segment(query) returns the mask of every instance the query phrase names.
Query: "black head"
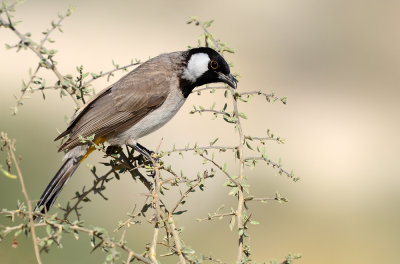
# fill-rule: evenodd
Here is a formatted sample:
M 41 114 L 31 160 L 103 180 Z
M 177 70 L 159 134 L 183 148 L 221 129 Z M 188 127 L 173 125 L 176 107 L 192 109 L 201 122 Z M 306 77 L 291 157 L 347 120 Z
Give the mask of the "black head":
M 186 88 L 185 90 L 190 90 L 189 94 L 195 87 L 210 83 L 223 82 L 227 84 L 233 88 L 237 88 L 237 82 L 230 72 L 229 66 L 223 57 L 219 53 L 212 49 L 207 47 L 202 47 L 198 48 L 190 49 L 186 54 L 186 62 L 182 75 L 183 85 L 187 87 L 181 87 Z

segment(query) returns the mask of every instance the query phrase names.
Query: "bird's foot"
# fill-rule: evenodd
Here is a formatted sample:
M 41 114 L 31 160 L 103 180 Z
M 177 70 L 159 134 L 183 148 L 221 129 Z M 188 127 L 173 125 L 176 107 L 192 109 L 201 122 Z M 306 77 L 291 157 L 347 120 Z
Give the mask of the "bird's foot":
M 142 160 L 144 164 L 147 161 L 151 163 L 153 167 L 154 165 L 155 167 L 158 163 L 159 165 L 159 156 L 153 151 L 149 150 L 140 144 L 136 142 L 133 144 L 129 144 L 129 145 L 141 154 Z M 155 175 L 155 171 L 154 169 L 150 171 L 149 176 L 154 177 Z

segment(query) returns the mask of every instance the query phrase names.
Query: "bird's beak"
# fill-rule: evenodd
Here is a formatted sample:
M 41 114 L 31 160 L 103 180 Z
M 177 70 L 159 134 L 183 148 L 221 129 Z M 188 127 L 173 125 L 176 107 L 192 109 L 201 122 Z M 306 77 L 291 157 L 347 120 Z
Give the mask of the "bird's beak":
M 232 74 L 228 74 L 226 75 L 222 73 L 218 73 L 218 79 L 222 82 L 226 83 L 227 84 L 231 87 L 235 89 L 237 88 L 237 81 L 233 76 Z

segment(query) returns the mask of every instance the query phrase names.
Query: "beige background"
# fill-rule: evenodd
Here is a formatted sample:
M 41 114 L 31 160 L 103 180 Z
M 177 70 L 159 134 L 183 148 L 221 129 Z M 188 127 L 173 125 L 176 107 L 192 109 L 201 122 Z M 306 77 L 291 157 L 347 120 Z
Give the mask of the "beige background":
M 237 55 L 227 57 L 235 63 L 234 71 L 241 73 L 239 91 L 255 90 L 274 91 L 279 95 L 288 97 L 288 105 L 264 104 L 264 100 L 255 99 L 253 104 L 244 107 L 250 119 L 244 123 L 246 132 L 261 135 L 268 128 L 288 140 L 286 145 L 269 145 L 270 157 L 278 160 L 281 156 L 286 167 L 303 180 L 295 184 L 281 176 L 275 177 L 272 169 L 262 166 L 248 173 L 254 194 L 268 196 L 278 190 L 291 201 L 287 204 L 251 205 L 254 218 L 262 223 L 250 230 L 254 261 L 260 262 L 275 258 L 281 259 L 289 252 L 302 253 L 303 259 L 298 263 L 396 263 L 398 258 L 399 246 L 400 195 L 399 188 L 399 96 L 400 60 L 399 3 L 395 1 L 322 0 L 287 1 L 52 1 L 29 1 L 19 7 L 16 18 L 24 20 L 19 29 L 33 33 L 36 40 L 58 12 L 63 12 L 70 4 L 76 8 L 74 14 L 64 22 L 64 34 L 55 33 L 57 56 L 62 73 L 74 72 L 78 64 L 91 71 L 110 69 L 112 59 L 122 65 L 134 58 L 144 59 L 165 52 L 185 49 L 189 45 L 195 45 L 200 29 L 185 25 L 188 15 L 196 15 L 205 20 L 216 19 L 211 31 L 237 49 Z M 31 197 L 36 200 L 61 163 L 61 154 L 57 154 L 53 138 L 65 127 L 64 116 L 73 114 L 73 103 L 69 98 L 59 99 L 56 92 L 48 92 L 46 102 L 37 93 L 23 106 L 16 118 L 10 115 L 9 107 L 14 105 L 13 94 L 18 95 L 22 78 L 27 79 L 28 68 L 35 66 L 36 58 L 29 52 L 5 51 L 4 47 L 0 51 L 0 130 L 17 139 L 18 153 L 22 155 L 22 167 Z M 185 227 L 185 241 L 199 253 L 212 254 L 231 264 L 235 258 L 235 233 L 229 231 L 227 220 L 197 224 L 194 219 L 205 216 L 223 203 L 228 208 L 235 203 L 222 186 L 223 178 L 219 176 L 209 181 L 205 192 L 194 195 L 186 204 L 191 213 L 179 218 L 179 225 Z M 234 130 L 220 122 L 210 122 L 207 114 L 200 117 L 187 115 L 193 104 L 211 105 L 214 97 L 192 95 L 178 115 L 163 128 L 141 141 L 150 148 L 155 148 L 163 136 L 163 148 L 167 149 L 175 142 L 181 146 L 196 140 L 205 144 L 216 136 L 224 137 L 221 143 L 235 142 Z M 85 207 L 84 216 L 88 224 L 95 223 L 111 230 L 115 228 L 118 219 L 123 219 L 135 201 L 139 203 L 144 199 L 136 195 L 144 189 L 127 178 L 110 183 L 106 192 L 109 202 L 96 198 Z M 51 253 L 43 255 L 44 263 L 102 263 L 105 255 L 98 252 L 90 255 L 88 239 L 82 234 L 78 243 L 66 235 L 63 249 L 53 249 Z M 12 249 L 10 239 L 0 244 L 0 263 L 32 263 L 34 257 L 30 241 L 21 236 L 19 249 Z M 0 176 L 0 207 L 14 208 L 17 199 L 23 200 L 18 182 Z M 85 166 L 81 166 L 58 200 L 62 204 L 91 179 Z M 143 241 L 150 241 L 148 228 L 138 226 L 130 229 L 128 236 L 132 248 L 143 251 Z M 176 169 L 182 169 L 191 176 L 198 163 L 189 155 L 184 159 L 169 159 Z M 9 31 L 0 29 L 0 45 L 15 43 L 16 37 Z M 94 84 L 97 92 L 107 85 L 103 80 Z M 96 165 L 101 156 L 96 154 L 87 161 Z M 222 102 L 222 96 L 216 96 L 217 102 Z M 172 195 L 166 199 L 173 201 Z

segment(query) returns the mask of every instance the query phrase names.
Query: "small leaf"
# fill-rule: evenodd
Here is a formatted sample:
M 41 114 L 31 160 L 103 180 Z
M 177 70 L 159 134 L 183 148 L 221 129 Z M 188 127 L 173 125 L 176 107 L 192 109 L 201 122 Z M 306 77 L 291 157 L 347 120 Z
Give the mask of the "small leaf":
M 215 106 L 216 106 L 216 102 L 215 101 L 211 107 L 211 110 L 214 110 Z
M 172 214 L 174 215 L 180 215 L 188 211 L 186 210 L 180 210 L 182 211 L 177 211 Z
M 230 219 L 229 227 L 231 231 L 232 231 L 235 224 L 236 216 L 232 216 L 231 221 Z
M 114 255 L 111 254 L 107 255 L 106 260 L 107 262 L 111 262 L 113 260 L 113 256 Z
M 22 229 L 19 230 L 14 233 L 14 236 L 16 237 L 22 233 Z
M 254 150 L 248 142 L 246 140 L 246 145 L 250 150 Z
M 79 236 L 78 231 L 74 230 L 73 234 L 74 234 L 75 239 L 78 240 L 79 238 Z
M 243 118 L 243 119 L 247 119 L 247 118 L 246 114 L 245 114 L 241 112 L 240 114 L 239 112 L 239 116 Z
M 0 168 L 1 172 L 7 177 L 11 179 L 16 179 L 17 177 L 17 176 L 12 174 L 6 170 L 5 170 L 2 168 Z
M 216 138 L 214 141 L 210 142 L 210 145 L 213 146 L 219 139 L 220 138 Z
M 194 254 L 195 252 L 193 249 L 189 248 L 185 247 L 187 248 L 185 248 L 181 251 L 186 254 Z

